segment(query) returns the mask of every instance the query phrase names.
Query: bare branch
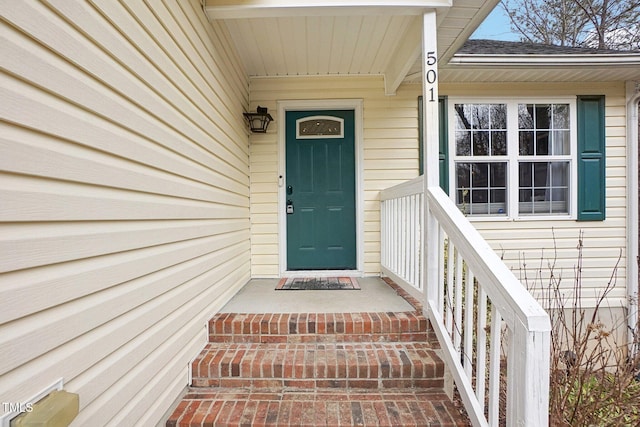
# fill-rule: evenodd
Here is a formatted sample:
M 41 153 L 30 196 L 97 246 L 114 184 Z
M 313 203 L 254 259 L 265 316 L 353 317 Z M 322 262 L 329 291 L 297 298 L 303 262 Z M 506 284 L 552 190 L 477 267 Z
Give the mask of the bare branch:
M 640 49 L 640 0 L 502 0 L 501 5 L 509 17 L 512 30 L 520 35 L 522 41 L 564 46 L 583 46 L 601 49 L 607 48 L 620 49 Z

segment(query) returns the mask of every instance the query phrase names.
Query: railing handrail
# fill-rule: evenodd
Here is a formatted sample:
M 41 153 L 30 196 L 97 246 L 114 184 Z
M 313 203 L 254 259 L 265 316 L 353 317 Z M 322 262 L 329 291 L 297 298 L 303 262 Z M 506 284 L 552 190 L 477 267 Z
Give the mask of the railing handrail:
M 396 198 L 404 197 L 412 195 L 424 193 L 425 184 L 424 183 L 424 179 L 423 175 L 413 179 L 394 186 L 380 191 L 380 200 L 384 201 Z
M 466 254 L 465 258 L 478 279 L 481 280 L 489 297 L 497 306 L 505 321 L 509 326 L 514 327 L 516 318 L 530 332 L 547 332 L 551 331 L 550 319 L 547 313 L 498 256 L 478 231 L 469 221 L 444 191 L 439 187 L 428 187 L 427 197 L 430 204 L 429 208 L 448 235 L 456 240 L 456 246 Z M 496 286 L 499 282 L 503 286 Z

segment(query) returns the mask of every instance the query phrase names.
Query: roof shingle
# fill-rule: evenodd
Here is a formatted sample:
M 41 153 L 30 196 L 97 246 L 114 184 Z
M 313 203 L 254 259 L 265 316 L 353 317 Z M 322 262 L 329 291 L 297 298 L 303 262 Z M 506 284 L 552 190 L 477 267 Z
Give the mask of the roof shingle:
M 524 42 L 504 41 L 473 39 L 469 39 L 456 54 L 469 55 L 570 55 L 606 54 L 610 55 L 636 53 L 640 53 L 639 51 L 600 49 L 577 47 L 557 46 Z

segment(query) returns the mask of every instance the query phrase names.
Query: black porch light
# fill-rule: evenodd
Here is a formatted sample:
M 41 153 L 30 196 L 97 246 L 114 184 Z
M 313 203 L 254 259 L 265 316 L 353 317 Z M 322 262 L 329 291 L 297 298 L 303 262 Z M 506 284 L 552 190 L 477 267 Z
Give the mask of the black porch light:
M 267 108 L 258 106 L 256 112 L 243 113 L 243 114 L 247 121 L 249 127 L 252 132 L 257 133 L 266 133 L 269 123 L 274 120 L 269 113 Z

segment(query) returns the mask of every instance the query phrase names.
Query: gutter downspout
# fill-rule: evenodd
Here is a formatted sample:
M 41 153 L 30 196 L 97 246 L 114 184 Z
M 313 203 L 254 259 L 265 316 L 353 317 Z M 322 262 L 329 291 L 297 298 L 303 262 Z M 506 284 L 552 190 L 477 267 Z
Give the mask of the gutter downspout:
M 627 111 L 627 126 L 628 186 L 627 221 L 629 236 L 627 240 L 627 292 L 628 314 L 627 322 L 628 330 L 628 340 L 631 353 L 635 354 L 640 351 L 640 338 L 635 335 L 640 329 L 638 323 L 640 319 L 638 308 L 639 300 L 639 243 L 640 220 L 639 211 L 639 159 L 640 154 L 639 139 L 639 128 L 640 90 L 640 81 L 628 81 L 626 85 Z

